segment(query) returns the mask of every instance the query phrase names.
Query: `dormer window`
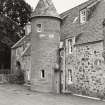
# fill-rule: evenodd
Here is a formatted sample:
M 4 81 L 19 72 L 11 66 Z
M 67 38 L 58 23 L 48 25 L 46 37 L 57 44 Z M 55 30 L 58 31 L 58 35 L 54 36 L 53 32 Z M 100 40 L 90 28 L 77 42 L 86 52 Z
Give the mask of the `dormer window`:
M 38 24 L 36 25 L 37 31 L 37 32 L 41 32 L 42 30 L 42 24 Z
M 80 23 L 84 24 L 85 22 L 86 24 L 87 17 L 87 13 L 86 9 L 84 9 L 80 11 Z

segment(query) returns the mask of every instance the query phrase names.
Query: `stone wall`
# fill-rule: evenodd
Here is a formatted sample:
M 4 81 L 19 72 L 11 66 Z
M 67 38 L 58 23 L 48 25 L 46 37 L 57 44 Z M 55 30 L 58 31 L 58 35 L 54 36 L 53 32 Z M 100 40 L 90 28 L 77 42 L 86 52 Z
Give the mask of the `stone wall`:
M 22 65 L 22 69 L 24 70 L 25 76 L 25 82 L 28 83 L 26 82 L 30 81 L 31 76 L 30 78 L 31 68 L 31 56 L 29 55 L 25 56 L 23 56 L 22 59 L 21 63 Z
M 21 64 L 21 53 L 24 51 L 23 46 L 18 47 L 13 49 L 11 49 L 11 65 L 12 73 L 15 73 L 16 71 L 16 61 L 19 61 Z
M 58 92 L 59 88 L 60 87 L 56 87 L 59 85 L 58 81 L 58 76 L 57 71 L 55 75 L 54 72 L 54 65 L 57 64 L 57 53 L 60 41 L 60 22 L 59 20 L 55 18 L 45 17 L 42 17 L 38 18 L 33 18 L 32 23 L 32 35 L 31 46 L 32 44 L 31 59 L 32 64 L 31 66 L 32 70 L 31 71 L 31 89 L 36 91 L 45 92 Z M 38 32 L 37 29 L 37 24 L 41 24 L 42 26 L 41 32 Z M 45 73 L 43 74 L 45 74 L 44 78 L 41 77 L 42 69 Z M 55 85 L 58 84 L 57 86 Z
M 105 64 L 103 56 L 102 58 L 103 48 L 103 42 L 101 41 L 102 42 L 84 44 L 75 46 L 74 51 L 74 53 L 70 55 L 66 56 L 66 75 L 67 73 L 66 82 L 66 88 L 67 90 L 77 94 L 80 94 L 94 97 L 105 98 Z M 72 84 L 68 84 L 68 69 L 71 69 L 72 71 Z

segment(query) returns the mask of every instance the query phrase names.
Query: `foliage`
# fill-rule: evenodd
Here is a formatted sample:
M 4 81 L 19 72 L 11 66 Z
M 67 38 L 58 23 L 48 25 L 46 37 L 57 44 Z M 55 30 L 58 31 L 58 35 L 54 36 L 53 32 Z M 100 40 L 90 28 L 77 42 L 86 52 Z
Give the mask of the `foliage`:
M 30 5 L 28 4 L 23 0 L 0 0 L 0 15 L 3 15 L 9 18 L 8 20 L 10 20 L 8 21 L 12 23 L 6 24 L 7 31 L 8 30 L 14 31 L 13 30 L 17 27 L 14 27 L 14 24 L 18 26 L 18 27 L 22 27 L 20 29 L 20 33 L 17 34 L 24 35 L 24 27 L 27 22 L 30 21 L 31 9 Z

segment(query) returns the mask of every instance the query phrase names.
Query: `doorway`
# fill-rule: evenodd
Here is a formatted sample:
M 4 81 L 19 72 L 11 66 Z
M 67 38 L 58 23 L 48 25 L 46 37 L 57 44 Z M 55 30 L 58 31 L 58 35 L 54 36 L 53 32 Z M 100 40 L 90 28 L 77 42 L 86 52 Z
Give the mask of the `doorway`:
M 0 74 L 9 74 L 10 73 L 11 61 L 11 49 L 6 45 L 0 42 Z

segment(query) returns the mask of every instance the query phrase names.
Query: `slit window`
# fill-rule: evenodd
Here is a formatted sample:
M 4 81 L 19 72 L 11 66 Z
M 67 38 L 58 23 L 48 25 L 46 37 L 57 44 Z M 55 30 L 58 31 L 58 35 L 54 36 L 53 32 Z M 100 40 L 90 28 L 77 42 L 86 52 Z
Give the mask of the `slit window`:
M 38 24 L 36 25 L 37 29 L 37 32 L 41 32 L 42 30 L 42 24 Z
M 42 79 L 45 78 L 45 70 L 41 70 L 41 77 Z

